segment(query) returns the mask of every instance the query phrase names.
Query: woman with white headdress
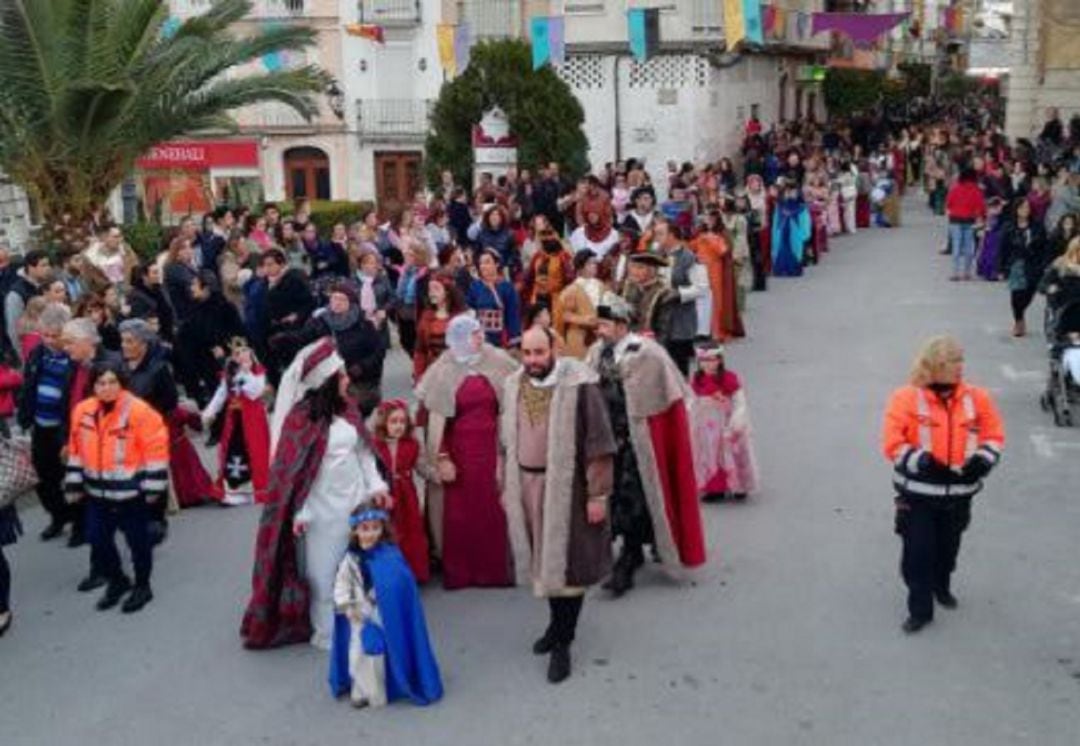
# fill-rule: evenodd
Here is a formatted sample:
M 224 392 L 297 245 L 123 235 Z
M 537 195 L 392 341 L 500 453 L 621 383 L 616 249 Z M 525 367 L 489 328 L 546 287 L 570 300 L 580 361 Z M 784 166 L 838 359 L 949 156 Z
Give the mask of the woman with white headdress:
M 426 446 L 440 483 L 428 491 L 427 510 L 436 549 L 442 560 L 444 586 L 448 588 L 509 586 L 513 584 L 508 533 L 498 485 L 499 450 L 498 429 L 503 380 L 518 368 L 518 363 L 505 352 L 484 341 L 483 327 L 470 313 L 453 317 L 446 332 L 447 350 L 424 372 L 415 393 L 428 414 Z
M 389 489 L 380 474 L 368 434 L 358 408 L 346 395 L 349 381 L 344 362 L 330 339 L 322 339 L 302 349 L 281 380 L 271 424 L 271 458 L 269 496 L 258 529 L 253 577 L 253 591 L 240 629 L 246 648 L 265 648 L 307 641 L 328 650 L 333 626 L 333 587 L 337 566 L 349 542 L 348 516 L 360 504 L 371 501 L 386 505 Z

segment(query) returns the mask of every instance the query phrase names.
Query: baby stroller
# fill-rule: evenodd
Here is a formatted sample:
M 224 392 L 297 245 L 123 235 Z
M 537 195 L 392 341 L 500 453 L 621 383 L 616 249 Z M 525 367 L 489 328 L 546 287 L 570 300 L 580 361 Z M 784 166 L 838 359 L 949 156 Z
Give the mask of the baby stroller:
M 1047 310 L 1045 329 L 1049 353 L 1049 372 L 1046 390 L 1041 397 L 1042 410 L 1053 413 L 1054 425 L 1061 427 L 1071 426 L 1078 418 L 1074 417 L 1074 406 L 1080 405 L 1080 297 L 1073 297 Z

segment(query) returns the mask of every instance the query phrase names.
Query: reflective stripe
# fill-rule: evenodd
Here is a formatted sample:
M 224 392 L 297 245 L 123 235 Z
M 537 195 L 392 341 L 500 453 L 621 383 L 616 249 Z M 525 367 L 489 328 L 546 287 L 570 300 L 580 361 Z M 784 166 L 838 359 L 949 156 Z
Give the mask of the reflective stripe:
M 965 463 L 973 456 L 978 447 L 978 424 L 975 406 L 972 394 L 970 391 L 964 393 L 962 399 L 966 421 L 967 434 L 966 438 L 964 460 Z
M 893 484 L 900 492 L 931 497 L 940 497 L 944 496 L 955 497 L 966 497 L 976 494 L 981 488 L 981 483 L 969 484 L 935 485 L 916 480 L 894 477 Z
M 922 449 L 932 453 L 932 440 L 930 426 L 930 406 L 925 391 L 919 388 L 917 403 L 917 414 L 919 426 L 919 441 Z

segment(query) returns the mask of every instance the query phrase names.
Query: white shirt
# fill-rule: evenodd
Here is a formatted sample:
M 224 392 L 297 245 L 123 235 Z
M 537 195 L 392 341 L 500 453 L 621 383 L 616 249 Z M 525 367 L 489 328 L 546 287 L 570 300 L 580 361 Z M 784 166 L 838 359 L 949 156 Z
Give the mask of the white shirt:
M 344 526 L 347 533 L 347 522 L 349 514 L 357 507 L 375 494 L 389 490 L 379 473 L 374 454 L 360 439 L 354 426 L 343 418 L 334 417 L 329 431 L 326 451 L 310 494 L 295 519 L 301 523 L 319 523 Z
M 603 259 L 610 250 L 619 243 L 619 234 L 613 228 L 606 237 L 598 242 L 593 242 L 587 238 L 584 227 L 581 226 L 574 230 L 570 237 L 570 243 L 575 253 L 585 249 L 589 249 L 595 253 L 598 259 Z

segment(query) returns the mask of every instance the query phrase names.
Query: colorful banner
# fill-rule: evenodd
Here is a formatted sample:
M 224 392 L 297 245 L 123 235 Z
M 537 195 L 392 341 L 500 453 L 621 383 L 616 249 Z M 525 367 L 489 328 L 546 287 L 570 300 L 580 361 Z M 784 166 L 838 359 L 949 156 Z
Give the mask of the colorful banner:
M 756 44 L 764 44 L 764 36 L 762 16 L 762 9 L 760 0 L 743 0 L 743 20 L 746 39 L 750 42 Z
M 551 63 L 554 65 L 561 65 L 565 63 L 566 48 L 565 47 L 565 19 L 561 16 L 549 17 L 548 33 L 550 56 Z
M 726 47 L 727 51 L 734 51 L 740 42 L 746 38 L 746 26 L 744 14 L 744 0 L 724 0 L 724 27 Z
M 468 22 L 462 22 L 455 28 L 454 45 L 454 51 L 457 73 L 460 74 L 464 73 L 469 64 L 471 56 L 471 48 L 473 41 L 471 27 Z
M 909 12 L 878 14 L 867 14 L 836 12 L 815 12 L 812 17 L 811 35 L 831 31 L 837 31 L 851 38 L 854 43 L 863 47 L 870 46 L 883 34 L 887 32 L 909 17 Z
M 436 28 L 437 45 L 440 63 L 445 71 L 452 76 L 456 75 L 457 70 L 454 45 L 455 31 L 455 26 L 450 24 L 438 24 Z
M 780 40 L 785 39 L 787 35 L 788 11 L 783 8 L 774 6 L 774 17 L 772 33 L 773 38 Z
M 163 23 L 161 27 L 160 34 L 162 38 L 169 39 L 175 35 L 182 25 L 182 21 L 175 17 L 169 16 Z
M 645 62 L 655 53 L 659 43 L 659 8 L 635 8 L 628 11 L 628 36 L 630 44 L 631 53 L 639 63 Z
M 539 69 L 550 60 L 549 24 L 549 18 L 545 16 L 532 17 L 530 24 L 532 61 L 534 70 Z
M 381 44 L 385 43 L 384 27 L 376 24 L 354 23 L 345 25 L 345 31 L 349 35 L 367 39 L 375 42 Z

